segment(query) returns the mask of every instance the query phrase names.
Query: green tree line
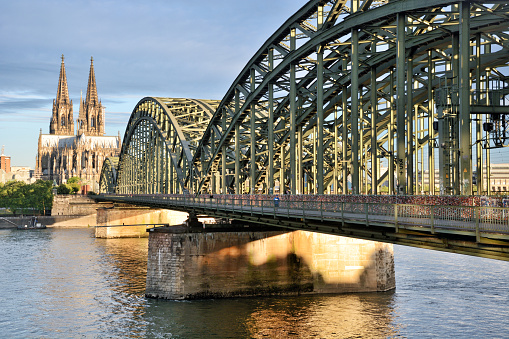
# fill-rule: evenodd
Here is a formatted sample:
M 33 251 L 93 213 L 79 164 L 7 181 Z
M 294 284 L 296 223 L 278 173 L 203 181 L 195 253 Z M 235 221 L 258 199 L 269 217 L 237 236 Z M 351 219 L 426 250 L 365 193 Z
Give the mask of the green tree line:
M 53 199 L 52 188 L 52 182 L 42 180 L 38 180 L 31 184 L 27 184 L 21 181 L 10 181 L 4 184 L 0 184 L 0 208 L 7 208 L 14 214 L 22 214 L 33 213 L 44 214 L 44 211 L 52 208 Z
M 68 179 L 66 184 L 62 183 L 57 188 L 57 194 L 76 194 L 80 191 L 81 187 L 81 178 L 77 177 L 72 177 Z

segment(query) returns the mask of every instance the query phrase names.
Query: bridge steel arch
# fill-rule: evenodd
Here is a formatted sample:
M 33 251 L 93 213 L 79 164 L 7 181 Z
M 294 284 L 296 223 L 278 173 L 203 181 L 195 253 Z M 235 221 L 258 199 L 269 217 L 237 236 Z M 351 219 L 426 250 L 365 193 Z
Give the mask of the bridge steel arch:
M 276 193 L 289 192 L 293 194 L 354 193 L 379 194 L 383 188 L 390 194 L 413 194 L 417 192 L 472 195 L 475 177 L 478 194 L 490 193 L 489 178 L 490 148 L 509 144 L 509 5 L 506 1 L 418 0 L 385 1 L 365 0 L 311 0 L 285 22 L 261 47 L 239 74 L 221 101 L 161 98 L 144 98 L 135 106 L 125 133 L 118 168 L 117 191 L 121 193 Z
M 169 194 L 193 191 L 190 173 L 196 172 L 196 168 L 193 168 L 192 156 L 208 124 L 218 102 L 213 100 L 202 100 L 154 97 L 146 97 L 139 101 L 132 113 L 127 126 L 123 141 L 118 167 L 117 193 L 164 193 Z
M 117 170 L 119 161 L 119 157 L 107 157 L 104 161 L 102 166 L 100 178 L 99 183 L 99 189 L 101 193 L 116 193 L 117 181 Z
M 411 0 L 385 2 L 352 0 L 348 1 L 309 1 L 271 36 L 245 66 L 220 103 L 193 156 L 193 176 L 198 175 L 195 192 L 266 193 L 288 191 L 292 193 L 379 193 L 382 186 L 388 186 L 388 194 L 411 194 L 425 190 L 424 173 L 428 172 L 430 194 L 473 194 L 474 162 L 477 169 L 478 194 L 489 193 L 489 185 L 481 182 L 489 176 L 489 170 L 483 172 L 483 162 L 489 162 L 489 148 L 494 144 L 493 130 L 483 131 L 483 123 L 496 124 L 493 113 L 507 115 L 509 43 L 509 4 L 503 1 Z M 435 173 L 439 173 L 439 183 L 435 182 Z

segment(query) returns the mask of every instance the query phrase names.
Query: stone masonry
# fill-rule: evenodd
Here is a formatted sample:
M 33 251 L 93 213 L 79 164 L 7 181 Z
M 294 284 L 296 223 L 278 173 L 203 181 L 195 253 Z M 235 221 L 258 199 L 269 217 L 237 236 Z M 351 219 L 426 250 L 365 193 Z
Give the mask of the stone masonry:
M 226 297 L 323 293 L 371 292 L 391 290 L 395 288 L 394 264 L 392 245 L 362 240 L 302 231 L 235 232 L 207 230 L 192 232 L 183 227 L 167 227 L 150 232 L 149 245 L 146 295 L 150 297 L 172 299 L 216 298 Z

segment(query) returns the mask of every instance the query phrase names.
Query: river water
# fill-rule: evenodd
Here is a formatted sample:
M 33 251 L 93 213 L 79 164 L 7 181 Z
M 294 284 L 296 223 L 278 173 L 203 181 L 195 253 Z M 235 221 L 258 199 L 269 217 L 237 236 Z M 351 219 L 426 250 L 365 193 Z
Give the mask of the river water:
M 395 292 L 287 297 L 249 298 L 191 301 L 173 301 L 146 299 L 144 295 L 148 239 L 94 239 L 92 228 L 70 228 L 27 231 L 0 230 L 0 338 L 7 338 L 447 338 L 509 338 L 509 262 L 499 261 L 399 246 L 395 246 L 397 288 Z

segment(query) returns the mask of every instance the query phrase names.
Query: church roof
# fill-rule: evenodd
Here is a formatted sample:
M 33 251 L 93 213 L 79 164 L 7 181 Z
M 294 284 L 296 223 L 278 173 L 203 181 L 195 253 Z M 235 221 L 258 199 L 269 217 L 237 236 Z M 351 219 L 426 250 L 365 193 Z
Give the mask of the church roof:
M 40 135 L 41 141 L 41 147 L 58 147 L 56 148 L 72 147 L 75 137 L 73 136 L 58 135 L 50 134 L 42 134 Z
M 74 136 L 54 135 L 50 134 L 40 134 L 41 142 L 41 147 L 72 148 L 78 145 L 84 145 L 89 147 L 89 149 L 110 148 L 120 148 L 120 144 L 118 138 L 114 136 L 87 136 L 83 134 L 80 137 Z
M 113 136 L 86 136 L 84 133 L 76 138 L 76 143 L 83 144 L 89 144 L 91 149 L 100 148 L 120 148 L 121 146 L 117 137 Z

